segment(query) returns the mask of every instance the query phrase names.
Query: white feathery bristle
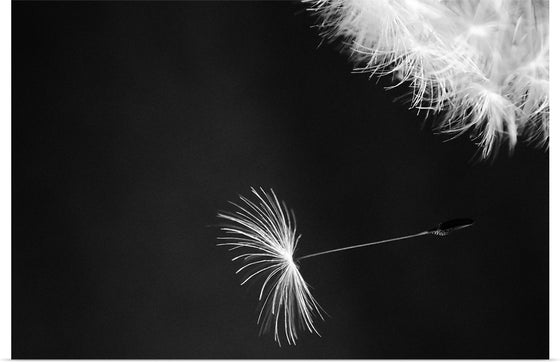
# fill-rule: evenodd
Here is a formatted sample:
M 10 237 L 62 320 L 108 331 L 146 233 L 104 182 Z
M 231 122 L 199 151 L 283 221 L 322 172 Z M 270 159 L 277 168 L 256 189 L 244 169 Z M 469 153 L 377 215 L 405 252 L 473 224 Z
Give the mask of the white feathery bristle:
M 320 17 L 320 26 L 326 38 L 337 39 L 342 38 L 350 51 L 358 71 L 378 75 L 391 75 L 412 88 L 412 107 L 435 112 L 444 112 L 445 116 L 436 129 L 441 132 L 456 133 L 471 132 L 482 148 L 483 159 L 489 157 L 501 141 L 508 141 L 511 150 L 520 139 L 542 146 L 548 146 L 549 130 L 549 61 L 548 0 L 305 0 Z
M 261 323 L 261 333 L 273 327 L 275 341 L 281 344 L 280 334 L 283 333 L 288 344 L 295 344 L 300 329 L 319 334 L 314 325 L 316 315 L 322 319 L 321 308 L 313 297 L 293 258 L 299 238 L 296 232 L 295 214 L 286 207 L 284 202 L 280 203 L 273 191 L 268 194 L 261 187 L 260 192 L 252 188 L 252 192 L 256 198 L 256 203 L 240 195 L 243 205 L 232 203 L 238 210 L 230 213 L 219 213 L 218 217 L 226 220 L 233 225 L 220 228 L 227 236 L 217 238 L 226 241 L 217 245 L 230 246 L 232 250 L 240 249 L 244 251 L 231 260 L 240 261 L 244 264 L 236 273 L 246 273 L 247 275 L 241 284 L 258 279 L 262 280 L 259 298 L 262 306 L 256 323 Z

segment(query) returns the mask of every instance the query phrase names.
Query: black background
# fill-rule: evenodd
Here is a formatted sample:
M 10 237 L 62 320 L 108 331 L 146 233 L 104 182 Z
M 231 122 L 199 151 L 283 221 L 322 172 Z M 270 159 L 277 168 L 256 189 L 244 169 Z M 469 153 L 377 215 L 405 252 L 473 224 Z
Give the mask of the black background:
M 383 84 L 351 72 L 352 66 L 333 44 L 321 44 L 312 16 L 298 3 L 209 2 L 133 3 L 13 3 L 13 358 L 439 358 L 508 357 L 543 358 L 548 356 L 548 152 L 519 145 L 512 157 L 503 151 L 493 163 L 476 163 L 476 147 L 466 136 L 444 143 L 407 104 L 392 101 L 407 90 L 384 91 Z M 242 287 L 229 251 L 216 247 L 216 212 L 239 194 L 249 194 L 249 186 L 271 187 L 295 210 L 302 238 L 299 254 L 417 232 L 448 218 L 467 216 L 476 219 L 476 225 L 446 238 L 429 237 L 310 259 L 300 267 L 315 296 L 331 317 L 318 325 L 323 337 L 303 334 L 297 346 L 278 348 L 271 335 L 259 336 L 256 323 L 258 286 Z

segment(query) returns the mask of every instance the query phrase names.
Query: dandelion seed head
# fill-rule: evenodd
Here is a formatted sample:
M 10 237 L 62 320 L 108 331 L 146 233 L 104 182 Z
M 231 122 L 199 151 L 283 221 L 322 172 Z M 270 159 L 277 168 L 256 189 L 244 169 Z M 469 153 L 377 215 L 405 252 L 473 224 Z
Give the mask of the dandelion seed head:
M 507 141 L 512 151 L 519 139 L 541 146 L 547 146 L 549 137 L 549 65 L 548 0 L 304 0 L 319 17 L 319 25 L 325 38 L 344 40 L 358 71 L 379 76 L 394 75 L 399 84 L 407 83 L 412 90 L 411 107 L 436 113 L 441 111 L 446 117 L 436 126 L 436 130 L 454 133 L 464 133 L 468 128 L 480 146 L 484 158 L 489 157 L 502 141 Z
M 275 341 L 280 345 L 283 337 L 288 344 L 295 344 L 300 330 L 307 331 L 320 335 L 315 327 L 316 317 L 323 319 L 320 306 L 311 294 L 309 287 L 303 278 L 294 259 L 294 255 L 300 237 L 297 233 L 294 213 L 288 209 L 285 203 L 279 201 L 272 189 L 269 194 L 262 189 L 257 190 L 252 188 L 253 200 L 240 196 L 241 204 L 232 203 L 237 209 L 233 212 L 219 213 L 218 217 L 229 222 L 220 229 L 225 235 L 218 238 L 223 242 L 217 245 L 226 246 L 239 254 L 231 260 L 241 262 L 242 266 L 235 272 L 245 274 L 242 285 L 250 281 L 262 281 L 259 297 L 261 307 L 257 321 L 261 326 L 261 333 L 269 330 L 273 331 Z

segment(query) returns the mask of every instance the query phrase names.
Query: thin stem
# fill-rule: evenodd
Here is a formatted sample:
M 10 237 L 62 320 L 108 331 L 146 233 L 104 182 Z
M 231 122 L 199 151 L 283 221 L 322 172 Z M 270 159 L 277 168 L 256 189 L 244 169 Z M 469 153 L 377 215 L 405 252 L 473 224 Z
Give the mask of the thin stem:
M 401 240 L 408 239 L 424 235 L 430 234 L 430 231 L 425 231 L 410 235 L 394 238 L 378 241 L 355 245 L 334 249 L 315 253 L 303 256 L 296 259 L 298 261 L 312 257 L 332 253 L 347 250 L 359 248 L 368 246 L 373 245 L 381 244 Z

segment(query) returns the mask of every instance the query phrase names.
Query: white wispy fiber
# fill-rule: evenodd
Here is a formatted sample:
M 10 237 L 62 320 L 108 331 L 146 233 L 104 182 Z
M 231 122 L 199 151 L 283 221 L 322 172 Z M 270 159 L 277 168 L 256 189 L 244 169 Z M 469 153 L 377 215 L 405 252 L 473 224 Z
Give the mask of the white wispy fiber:
M 489 157 L 501 141 L 507 141 L 511 151 L 519 140 L 526 140 L 540 146 L 548 146 L 549 130 L 549 25 L 547 0 L 303 0 L 311 4 L 311 9 L 319 14 L 324 36 L 331 39 L 342 39 L 351 52 L 357 70 L 375 75 L 392 75 L 399 83 L 411 85 L 411 107 L 445 114 L 435 129 L 447 133 L 469 132 L 479 144 L 484 158 Z
M 295 344 L 298 337 L 298 330 L 305 330 L 319 335 L 314 325 L 314 319 L 319 316 L 322 320 L 321 308 L 313 297 L 294 260 L 294 255 L 300 236 L 296 232 L 295 214 L 287 208 L 284 202 L 280 203 L 272 189 L 269 194 L 261 188 L 260 192 L 252 188 L 251 190 L 255 197 L 255 203 L 246 197 L 240 196 L 243 205 L 232 203 L 238 209 L 230 213 L 219 213 L 218 217 L 227 220 L 231 225 L 221 227 L 226 236 L 218 238 L 225 241 L 217 245 L 229 246 L 233 250 L 242 252 L 231 260 L 242 262 L 242 267 L 235 273 L 247 273 L 242 285 L 252 280 L 262 280 L 259 297 L 261 307 L 257 322 L 261 324 L 261 333 L 273 327 L 275 340 L 280 345 L 282 331 L 288 344 Z

